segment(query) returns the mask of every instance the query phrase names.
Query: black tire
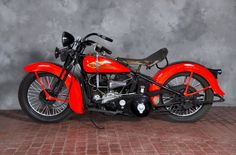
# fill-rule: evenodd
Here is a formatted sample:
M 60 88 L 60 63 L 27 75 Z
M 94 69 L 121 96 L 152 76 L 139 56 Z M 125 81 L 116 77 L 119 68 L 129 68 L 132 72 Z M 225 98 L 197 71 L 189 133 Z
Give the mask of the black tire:
M 205 89 L 205 101 L 209 103 L 207 104 L 203 104 L 201 108 L 195 113 L 189 116 L 178 116 L 170 112 L 169 111 L 167 115 L 166 114 L 167 118 L 168 118 L 174 121 L 183 122 L 194 122 L 199 120 L 209 111 L 212 106 L 212 102 L 214 97 L 214 94 L 212 90 L 211 89 L 207 89 L 206 91 Z M 193 74 L 193 78 L 197 79 L 201 84 L 204 88 L 210 85 L 209 84 L 204 78 L 197 74 Z M 179 76 L 188 75 L 191 73 L 183 72 L 185 73 L 179 73 L 169 78 L 164 84 L 165 85 L 170 81 L 175 78 Z M 163 103 L 163 101 L 161 98 L 161 103 Z
M 57 115 L 53 116 L 47 116 L 41 115 L 38 113 L 30 106 L 27 95 L 29 87 L 30 87 L 31 83 L 33 83 L 36 79 L 36 77 L 34 73 L 28 73 L 24 78 L 21 83 L 19 88 L 18 95 L 19 102 L 22 109 L 27 115 L 34 119 L 39 121 L 51 123 L 54 122 L 59 122 L 66 119 L 70 116 L 71 116 L 72 112 L 69 106 L 69 104 L 67 104 L 67 106 L 64 111 Z M 49 73 L 41 72 L 42 73 L 38 73 L 39 77 L 46 76 L 52 76 L 57 77 L 54 75 Z

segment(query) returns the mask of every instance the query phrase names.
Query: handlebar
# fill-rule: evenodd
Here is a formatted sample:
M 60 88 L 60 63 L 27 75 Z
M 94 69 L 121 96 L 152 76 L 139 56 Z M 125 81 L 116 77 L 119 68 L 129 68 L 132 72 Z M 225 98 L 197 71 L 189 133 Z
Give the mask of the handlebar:
M 82 39 L 85 40 L 90 37 L 93 36 L 97 36 L 107 41 L 112 42 L 113 42 L 113 39 L 110 38 L 106 36 L 96 33 L 91 33 L 87 35 Z
M 87 35 L 82 39 L 80 38 L 76 39 L 78 40 L 72 41 L 74 43 L 70 43 L 70 45 L 65 47 L 61 49 L 60 49 L 56 47 L 55 52 L 55 56 L 57 59 L 60 55 L 61 61 L 63 61 L 63 62 L 67 60 L 67 58 L 71 58 L 72 59 L 76 58 L 79 53 L 83 53 L 83 52 L 87 45 L 88 46 L 95 45 L 95 50 L 100 53 L 105 52 L 108 54 L 112 54 L 112 51 L 102 46 L 97 44 L 96 42 L 92 40 L 88 40 L 87 38 L 91 36 L 97 36 L 107 41 L 112 42 L 114 41 L 110 38 L 106 36 L 96 33 L 91 33 Z

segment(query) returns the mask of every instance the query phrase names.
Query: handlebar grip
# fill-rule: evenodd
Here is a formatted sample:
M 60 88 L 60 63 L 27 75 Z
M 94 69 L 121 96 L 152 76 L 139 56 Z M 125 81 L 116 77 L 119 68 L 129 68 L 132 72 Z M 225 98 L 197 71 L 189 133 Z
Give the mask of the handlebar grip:
M 103 35 L 100 35 L 100 37 L 110 42 L 113 42 L 113 39 L 110 38 Z
M 108 37 L 107 36 L 105 40 L 110 41 L 108 42 L 113 42 L 113 39 L 112 39 Z

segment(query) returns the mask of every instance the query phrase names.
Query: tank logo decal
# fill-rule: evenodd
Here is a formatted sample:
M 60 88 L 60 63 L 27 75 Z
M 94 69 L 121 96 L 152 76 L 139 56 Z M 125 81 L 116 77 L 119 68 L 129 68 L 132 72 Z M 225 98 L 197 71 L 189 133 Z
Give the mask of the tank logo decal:
M 96 67 L 96 62 L 91 62 L 86 65 L 89 67 L 95 69 Z M 99 61 L 98 63 L 98 67 L 99 67 L 105 64 L 109 64 L 111 62 L 107 61 Z

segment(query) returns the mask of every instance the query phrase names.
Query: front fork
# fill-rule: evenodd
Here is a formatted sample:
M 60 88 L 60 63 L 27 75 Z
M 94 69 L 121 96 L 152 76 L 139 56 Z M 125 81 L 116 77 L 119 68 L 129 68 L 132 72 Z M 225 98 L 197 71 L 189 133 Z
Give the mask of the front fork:
M 49 88 L 51 89 L 53 96 L 48 93 L 39 76 L 37 71 L 35 72 L 34 72 L 38 82 L 39 82 L 40 85 L 42 89 L 45 94 L 46 98 L 46 100 L 55 100 L 61 102 L 68 102 L 67 98 L 66 100 L 65 100 L 57 97 L 61 90 L 70 72 L 73 67 L 73 66 L 68 64 L 67 62 L 67 60 L 63 66 L 62 70 L 55 85 L 54 86 L 50 86 L 49 83 L 45 77 L 45 81 Z M 70 92 L 70 90 L 68 90 L 68 95 Z
M 70 65 L 66 70 L 66 66 L 65 68 L 64 66 L 61 72 L 59 78 L 58 76 L 58 80 L 52 90 L 52 92 L 56 95 L 58 95 L 62 88 L 64 83 L 65 83 L 65 81 L 70 72 L 72 68 L 72 65 Z

